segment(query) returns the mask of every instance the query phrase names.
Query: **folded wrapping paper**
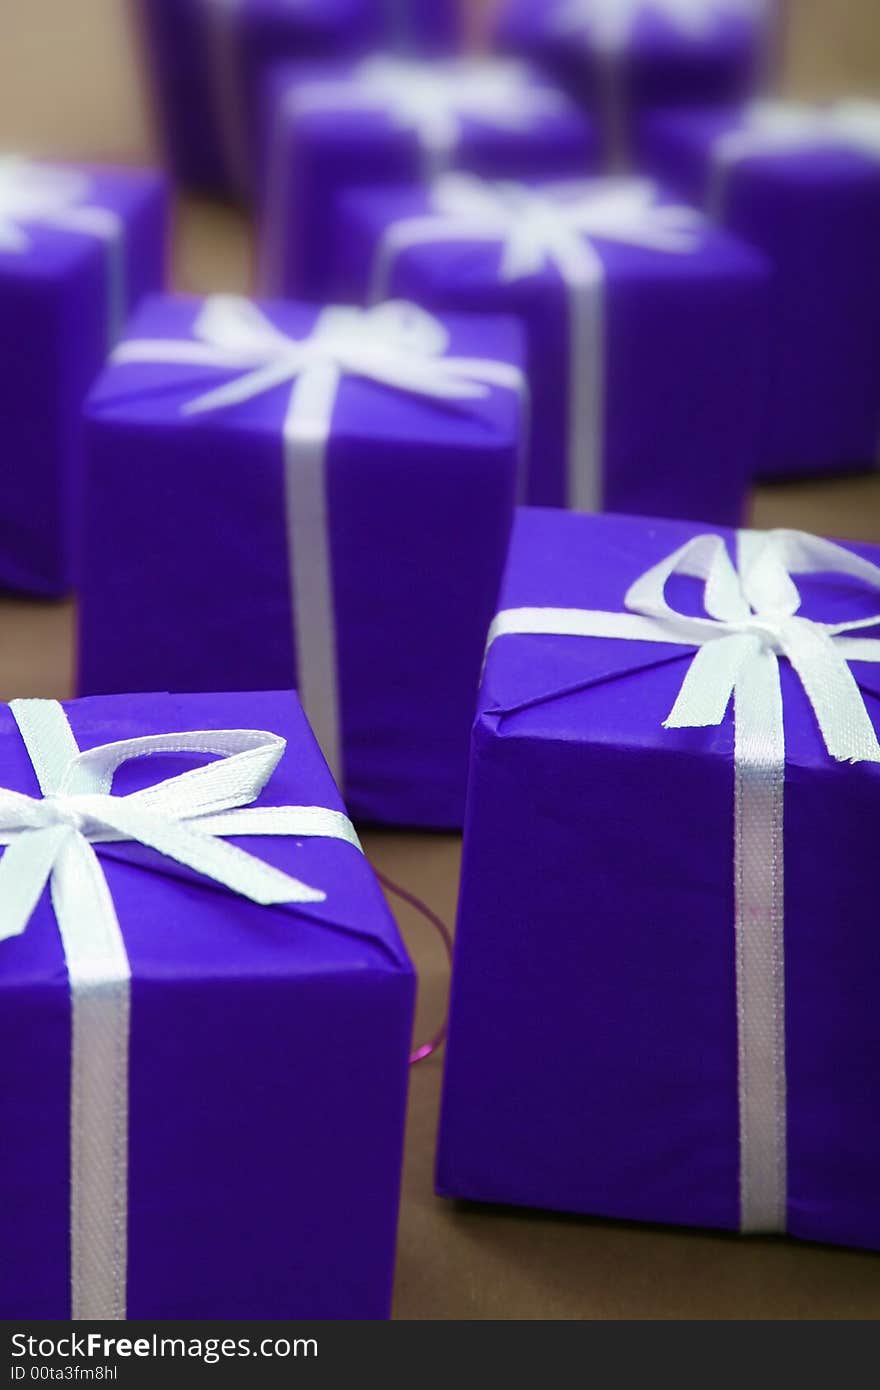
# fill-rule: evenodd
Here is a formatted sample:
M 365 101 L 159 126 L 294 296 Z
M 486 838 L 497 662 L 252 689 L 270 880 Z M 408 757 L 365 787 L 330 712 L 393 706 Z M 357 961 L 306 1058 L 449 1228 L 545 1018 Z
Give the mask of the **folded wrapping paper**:
M 167 212 L 164 184 L 158 176 L 145 172 L 49 165 L 9 156 L 0 158 L 0 316 L 4 325 L 0 351 L 0 411 L 4 424 L 4 465 L 0 479 L 0 587 L 53 596 L 69 588 L 74 578 L 79 452 L 79 416 L 83 398 L 124 324 L 129 308 L 148 290 L 160 288 L 164 272 Z
M 766 269 L 756 255 L 708 226 L 692 209 L 674 205 L 646 180 L 589 180 L 547 185 L 496 183 L 448 174 L 426 192 L 352 194 L 341 206 L 335 257 L 335 283 L 342 296 L 404 294 L 435 310 L 502 311 L 520 316 L 526 331 L 533 410 L 528 498 L 536 504 L 689 516 L 726 523 L 739 523 L 756 455 L 761 406 Z
M 767 1231 L 871 1247 L 880 1245 L 880 1211 L 875 1180 L 880 1153 L 874 1082 L 878 1068 L 876 887 L 871 845 L 880 789 L 880 566 L 871 547 L 839 546 L 791 532 L 705 534 L 690 524 L 526 511 L 518 517 L 500 613 L 493 626 L 475 730 L 439 1165 L 439 1187 L 444 1194 L 657 1221 Z
M 381 41 L 398 0 L 134 0 L 153 102 L 167 160 L 176 178 L 187 185 L 226 195 L 246 196 L 251 190 L 254 128 L 260 80 L 269 66 L 280 59 L 362 51 Z
M 269 305 L 219 298 L 205 304 L 157 299 L 145 307 L 92 398 L 87 420 L 87 528 L 81 610 L 79 685 L 84 694 L 162 684 L 178 689 L 297 685 L 326 755 L 358 816 L 402 824 L 461 824 L 470 722 L 484 636 L 495 605 L 510 529 L 523 441 L 523 376 L 517 326 L 505 320 L 440 322 L 416 307 L 392 303 L 369 312 Z M 153 573 L 150 557 L 162 552 L 161 574 Z
M 872 468 L 878 463 L 880 434 L 880 260 L 875 252 L 880 240 L 880 104 L 849 101 L 826 109 L 762 103 L 741 111 L 663 112 L 645 118 L 640 131 L 641 157 L 657 175 L 691 199 L 703 203 L 719 221 L 763 252 L 774 271 L 769 348 L 769 396 L 760 472 L 770 477 Z
M 583 174 L 599 167 L 599 145 L 594 125 L 567 97 L 519 61 L 467 59 L 421 64 L 381 55 L 336 68 L 303 65 L 279 68 L 266 82 L 264 117 L 260 265 L 261 285 L 266 294 L 298 294 L 320 299 L 332 294 L 330 254 L 338 199 L 350 188 L 418 183 L 454 166 L 489 177 L 545 177 Z
M 0 1095 L 3 1132 L 19 1136 L 0 1156 L 4 1188 L 0 1306 L 6 1317 L 383 1317 L 389 1306 L 414 981 L 402 944 L 295 698 L 259 693 L 249 695 L 125 696 L 70 702 L 22 701 L 0 711 L 2 937 L 0 944 L 0 1038 L 7 1058 Z
M 549 0 L 502 0 L 496 41 L 541 63 L 600 115 L 610 157 L 620 164 L 630 158 L 633 121 L 646 110 L 659 106 L 745 99 L 771 66 L 778 6 L 771 0 Z

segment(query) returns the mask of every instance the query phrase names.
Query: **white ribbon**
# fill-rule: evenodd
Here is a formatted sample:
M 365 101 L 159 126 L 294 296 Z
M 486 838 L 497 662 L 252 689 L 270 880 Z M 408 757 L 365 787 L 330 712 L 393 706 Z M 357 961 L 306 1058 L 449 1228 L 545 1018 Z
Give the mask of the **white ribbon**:
M 561 0 L 552 16 L 552 25 L 560 34 L 584 40 L 593 46 L 601 58 L 602 102 L 608 139 L 614 162 L 622 165 L 628 158 L 627 86 L 626 58 L 638 19 L 645 14 L 654 14 L 663 19 L 688 41 L 697 42 L 710 36 L 723 19 L 740 15 L 759 21 L 767 17 L 766 0 Z
M 111 344 L 116 341 L 125 318 L 125 270 L 123 252 L 123 228 L 121 218 L 113 210 L 85 203 L 92 189 L 89 179 L 77 171 L 36 164 L 17 156 L 0 156 L 0 252 L 23 254 L 31 245 L 27 231 L 28 225 L 39 225 L 99 239 L 106 249 L 107 311 L 107 343 Z
M 267 203 L 265 222 L 268 230 L 264 239 L 262 279 L 266 292 L 279 292 L 284 281 L 285 221 L 290 200 L 291 142 L 300 114 L 314 111 L 355 110 L 385 112 L 392 123 L 414 133 L 420 147 L 423 179 L 430 181 L 453 165 L 466 120 L 514 131 L 527 131 L 540 117 L 563 110 L 566 101 L 560 92 L 535 79 L 526 67 L 513 60 L 461 59 L 443 62 L 419 62 L 379 54 L 362 61 L 345 78 L 293 82 L 282 102 L 281 115 L 275 125 L 266 190 Z
M 469 58 L 434 62 L 419 62 L 383 54 L 369 57 L 356 66 L 349 78 L 292 83 L 284 107 L 291 118 L 304 111 L 349 109 L 386 112 L 392 123 L 415 132 L 423 152 L 425 177 L 432 178 L 447 167 L 461 139 L 464 120 L 516 131 L 527 130 L 535 120 L 564 108 L 562 93 L 536 80 L 526 67 L 514 60 Z
M 825 106 L 767 101 L 753 102 L 745 111 L 742 124 L 715 140 L 712 152 L 713 165 L 708 197 L 708 209 L 714 217 L 721 218 L 725 210 L 731 172 L 740 162 L 756 156 L 782 155 L 823 148 L 848 148 L 880 161 L 880 102 L 849 100 Z
M 431 199 L 434 211 L 426 216 L 404 219 L 385 228 L 373 269 L 372 299 L 379 300 L 387 293 L 395 259 L 409 247 L 450 241 L 497 243 L 501 249 L 500 277 L 509 283 L 553 266 L 567 286 L 569 322 L 567 505 L 579 511 L 598 511 L 602 507 L 605 356 L 605 271 L 595 241 L 612 241 L 677 255 L 696 250 L 702 217 L 691 208 L 659 204 L 653 183 L 638 179 L 602 179 L 580 180 L 539 187 L 507 182 L 492 183 L 467 174 L 447 174 L 432 185 Z
M 637 20 L 644 14 L 655 14 L 664 19 L 684 36 L 696 40 L 708 35 L 729 15 L 759 16 L 766 7 L 763 0 L 561 0 L 553 16 L 554 28 L 573 35 L 584 34 L 601 52 L 619 54 L 631 41 Z
M 80 751 L 62 707 L 54 701 L 22 700 L 10 705 L 40 785 L 40 798 L 0 788 L 0 844 L 7 846 L 0 860 L 0 941 L 24 932 L 48 882 L 69 976 L 72 1006 L 71 1117 L 71 1303 L 73 1320 L 126 1318 L 130 968 L 119 922 L 95 845 L 133 840 L 246 898 L 262 905 L 323 902 L 327 896 L 224 840 L 227 835 L 319 836 L 343 840 L 360 849 L 354 827 L 342 813 L 319 807 L 250 807 L 270 779 L 285 749 L 285 739 L 257 730 L 207 731 L 145 736 Z M 217 760 L 125 796 L 112 795 L 113 775 L 128 760 L 159 753 L 212 754 Z
M 343 782 L 333 582 L 326 495 L 327 448 L 338 390 L 344 375 L 358 376 L 397 390 L 439 400 L 468 400 L 486 395 L 488 385 L 524 392 L 521 370 L 508 363 L 445 355 L 449 339 L 443 324 L 417 306 L 396 301 L 365 310 L 338 306 L 322 310 L 310 338 L 293 339 L 272 324 L 255 304 L 234 297 L 218 296 L 207 300 L 193 327 L 196 340 L 132 340 L 122 343 L 113 356 L 115 363 L 147 362 L 201 365 L 243 373 L 185 404 L 183 414 L 200 414 L 239 404 L 284 384 L 292 384 L 283 430 L 290 589 L 300 697 L 336 781 Z
M 801 599 L 792 575 L 833 573 L 851 578 L 880 591 L 880 568 L 833 543 L 793 531 L 739 532 L 739 567 L 735 570 L 721 536 L 697 536 L 637 579 L 624 598 L 627 613 L 553 608 L 525 608 L 501 611 L 492 624 L 487 645 L 506 635 L 539 633 L 679 644 L 696 649 L 664 728 L 697 728 L 721 725 L 733 697 L 735 709 L 735 838 L 734 851 L 741 1227 L 745 1231 L 785 1230 L 787 1195 L 783 855 L 785 744 L 780 659 L 786 659 L 799 677 L 830 756 L 841 762 L 880 762 L 880 744 L 848 662 L 880 662 L 880 639 L 849 635 L 880 624 L 880 615 L 826 624 L 799 616 Z M 690 617 L 675 610 L 665 598 L 666 583 L 675 574 L 705 580 L 705 617 Z

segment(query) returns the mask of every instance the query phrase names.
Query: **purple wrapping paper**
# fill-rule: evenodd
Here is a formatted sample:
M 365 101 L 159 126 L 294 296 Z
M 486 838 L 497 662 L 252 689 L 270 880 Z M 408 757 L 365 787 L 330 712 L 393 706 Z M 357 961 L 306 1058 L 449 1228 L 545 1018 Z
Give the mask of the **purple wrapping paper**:
M 277 68 L 267 79 L 264 92 L 262 136 L 259 142 L 262 161 L 259 263 L 261 286 L 267 294 L 323 299 L 334 294 L 332 249 L 340 198 L 353 188 L 421 183 L 427 168 L 424 151 L 414 130 L 396 124 L 386 112 L 362 108 L 301 112 L 292 117 L 283 107 L 284 94 L 296 83 L 345 78 L 351 66 L 301 65 Z M 523 130 L 462 116 L 461 137 L 450 166 L 489 177 L 528 178 L 586 174 L 600 167 L 600 145 L 594 124 L 560 94 L 560 110 L 541 113 Z
M 520 400 L 514 391 L 491 388 L 483 399 L 435 402 L 352 377 L 343 380 L 335 408 L 327 465 L 330 550 L 332 555 L 346 801 L 357 818 L 409 825 L 460 827 L 463 812 L 468 740 L 486 630 L 495 606 L 513 513 L 521 435 Z M 296 683 L 284 502 L 282 424 L 290 396 L 289 384 L 234 408 L 182 419 L 181 407 L 211 384 L 238 374 L 202 368 L 127 364 L 107 368 L 87 411 L 88 503 L 79 636 L 79 692 L 96 693 L 130 689 L 282 688 Z M 506 321 L 449 320 L 450 354 L 522 361 L 517 325 Z M 193 301 L 156 298 L 146 303 L 130 330 L 133 337 L 188 337 L 199 306 Z M 266 312 L 295 337 L 311 332 L 318 310 L 278 304 Z
M 699 519 L 734 526 L 743 519 L 747 492 L 756 464 L 764 396 L 767 269 L 757 254 L 707 225 L 693 254 L 664 253 L 593 239 L 605 269 L 605 364 L 604 507 L 608 510 Z M 407 248 L 395 256 L 389 290 L 434 310 L 503 313 L 518 316 L 525 330 L 532 409 L 528 500 L 535 505 L 565 504 L 568 448 L 569 297 L 556 267 L 507 283 L 500 277 L 501 244 L 453 241 Z M 365 298 L 383 233 L 394 221 L 430 212 L 430 195 L 415 190 L 353 193 L 342 201 L 335 245 L 334 292 L 344 297 Z
M 442 1195 L 651 1221 L 736 1228 L 738 1223 L 737 1037 L 734 950 L 734 780 L 732 712 L 718 729 L 663 729 L 694 649 L 609 639 L 509 635 L 490 650 L 474 730 L 438 1173 Z M 880 1247 L 877 1000 L 880 995 L 875 856 L 880 777 L 878 765 L 834 763 L 827 753 L 802 687 L 786 661 L 781 662 L 787 753 L 784 812 L 786 1037 L 788 1086 L 788 1230 L 801 1238 Z M 690 524 L 524 510 L 518 516 L 500 606 L 569 606 L 620 611 L 630 582 L 702 529 Z M 849 581 L 797 576 L 806 616 L 827 620 L 876 612 L 876 594 Z M 880 726 L 880 667 L 854 662 L 851 667 L 876 726 Z M 698 583 L 677 578 L 669 585 L 670 601 L 684 612 L 702 612 Z M 878 550 L 852 545 L 877 563 Z
M 383 1318 L 389 1313 L 414 983 L 406 954 L 367 860 L 349 843 L 248 836 L 241 847 L 328 892 L 325 904 L 265 908 L 246 901 L 131 843 L 98 847 L 132 966 L 128 1316 L 132 1318 Z M 2 1209 L 0 1312 L 6 1318 L 68 1318 L 69 1312 L 69 1146 L 70 994 L 59 934 L 47 891 L 24 935 L 0 943 L 0 1045 L 7 1060 L 0 1086 Z M 148 695 L 79 700 L 64 706 L 81 748 L 148 733 L 259 727 L 286 736 L 289 747 L 257 804 L 343 807 L 297 703 L 289 693 L 229 695 Z M 0 783 L 35 796 L 36 780 L 13 717 L 0 710 Z M 198 764 L 191 755 L 162 755 L 127 764 L 117 775 L 113 792 L 126 793 Z
M 762 251 L 773 269 L 769 346 L 768 409 L 761 452 L 761 474 L 770 478 L 876 467 L 880 411 L 880 163 L 852 150 L 827 148 L 747 158 L 728 173 L 722 216 L 725 226 Z M 711 185 L 713 141 L 740 123 L 735 111 L 657 112 L 641 122 L 639 141 L 642 161 L 667 182 L 698 203 L 706 200 Z
M 80 418 L 82 403 L 107 354 L 112 325 L 110 249 L 105 239 L 23 220 L 18 224 L 29 240 L 25 251 L 0 251 L 0 414 L 3 431 L 3 467 L 0 473 L 0 586 L 42 596 L 60 596 L 75 580 L 81 459 Z M 164 280 L 167 230 L 167 194 L 161 177 L 148 172 L 76 166 L 92 183 L 83 203 L 114 211 L 122 221 L 123 315 L 146 293 L 160 288 Z
M 685 34 L 662 13 L 653 12 L 647 2 L 636 18 L 629 43 L 620 57 L 604 58 L 588 40 L 559 29 L 557 18 L 564 5 L 553 0 L 502 0 L 496 33 L 497 46 L 528 56 L 551 73 L 602 119 L 608 141 L 619 144 L 619 154 L 628 149 L 634 124 L 646 110 L 662 106 L 741 100 L 756 87 L 768 58 L 767 31 L 761 22 L 742 14 L 721 15 L 704 35 Z
M 316 56 L 362 49 L 381 40 L 384 30 L 383 0 L 310 0 L 294 5 L 282 0 L 133 0 L 139 25 L 143 55 L 167 162 L 178 180 L 196 188 L 227 195 L 246 193 L 250 182 L 250 149 L 260 79 L 268 66 L 280 58 Z

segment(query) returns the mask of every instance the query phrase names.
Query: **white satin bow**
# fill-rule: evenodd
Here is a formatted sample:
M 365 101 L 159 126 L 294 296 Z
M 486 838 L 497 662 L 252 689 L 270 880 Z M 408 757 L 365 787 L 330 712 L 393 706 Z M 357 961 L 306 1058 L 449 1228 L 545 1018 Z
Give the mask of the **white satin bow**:
M 274 734 L 252 730 L 218 731 L 147 736 L 79 751 L 61 706 L 53 701 L 24 700 L 11 705 L 41 785 L 40 798 L 0 788 L 0 844 L 7 846 L 0 860 L 0 940 L 19 934 L 25 929 L 48 879 L 59 928 L 66 942 L 75 942 L 88 956 L 109 922 L 116 924 L 115 910 L 93 845 L 133 840 L 260 904 L 321 902 L 327 896 L 224 840 L 227 835 L 328 835 L 358 843 L 347 817 L 323 808 L 287 807 L 247 809 L 265 787 L 285 749 L 285 741 Z M 112 795 L 113 774 L 127 760 L 165 752 L 221 755 L 214 761 L 126 796 Z
M 36 164 L 17 156 L 0 157 L 0 251 L 23 252 L 30 246 L 26 228 L 29 224 L 38 224 L 108 239 L 117 235 L 120 228 L 119 218 L 110 210 L 84 204 L 90 192 L 90 182 L 86 176 L 76 171 Z
M 880 614 L 833 623 L 818 622 L 798 615 L 802 600 L 792 575 L 832 573 L 852 577 L 880 592 L 880 567 L 827 540 L 785 529 L 766 533 L 742 532 L 740 569 L 734 568 L 722 537 L 714 535 L 697 536 L 637 579 L 625 595 L 627 614 L 553 608 L 505 610 L 495 618 L 488 641 L 510 633 L 540 632 L 683 644 L 697 649 L 665 728 L 703 727 L 721 724 L 735 690 L 739 698 L 758 666 L 774 672 L 774 686 L 779 687 L 779 658 L 786 658 L 799 676 L 830 755 L 840 761 L 880 761 L 880 747 L 862 695 L 848 667 L 849 660 L 880 662 L 880 638 L 852 637 L 848 634 L 880 625 Z M 666 601 L 665 586 L 674 574 L 704 579 L 706 617 L 693 617 L 678 612 Z
M 626 608 L 658 623 L 667 636 L 663 640 L 693 644 L 698 648 L 665 727 L 678 728 L 720 725 L 735 691 L 741 695 L 756 664 L 769 660 L 778 677 L 779 658 L 787 658 L 800 679 L 830 755 L 838 761 L 880 761 L 880 744 L 848 662 L 852 660 L 880 661 L 880 638 L 848 638 L 846 634 L 880 625 L 880 614 L 836 623 L 818 622 L 799 615 L 801 598 L 792 574 L 830 573 L 852 577 L 880 591 L 880 568 L 832 542 L 790 530 L 777 530 L 755 543 L 742 571 L 735 569 L 720 536 L 699 536 L 642 576 L 626 593 Z M 706 618 L 688 617 L 671 608 L 665 597 L 665 584 L 675 573 L 705 579 Z
M 696 39 L 709 34 L 722 18 L 732 14 L 757 15 L 761 14 L 763 0 L 562 0 L 554 14 L 554 27 L 564 32 L 588 34 L 597 47 L 606 52 L 619 52 L 629 42 L 638 17 L 645 13 L 655 13 L 661 16 L 685 36 Z
M 435 233 L 438 239 L 451 234 L 456 238 L 497 239 L 503 243 L 501 275 L 507 282 L 539 272 L 548 264 L 555 264 L 564 274 L 583 263 L 584 240 L 593 237 L 672 253 L 693 251 L 702 217 L 686 206 L 658 203 L 656 186 L 649 180 L 621 178 L 592 179 L 564 182 L 539 187 L 509 182 L 490 182 L 468 174 L 448 174 L 434 182 L 431 200 L 436 211 Z
M 239 297 L 219 295 L 207 300 L 193 326 L 194 339 L 132 339 L 122 343 L 113 354 L 114 362 L 146 362 L 200 365 L 230 370 L 243 369 L 245 374 L 188 402 L 182 409 L 189 414 L 202 413 L 247 401 L 285 383 L 294 382 L 311 368 L 333 368 L 342 373 L 364 377 L 394 388 L 440 399 L 463 399 L 484 396 L 487 381 L 511 385 L 513 373 L 505 364 L 444 355 L 449 344 L 448 332 L 438 320 L 417 306 L 396 300 L 366 310 L 350 307 L 333 307 L 322 310 L 309 337 L 295 340 L 274 325 L 257 305 Z
M 447 153 L 460 139 L 463 118 L 521 131 L 540 116 L 560 110 L 565 105 L 562 93 L 535 79 L 523 65 L 513 60 L 460 59 L 446 62 L 422 63 L 383 54 L 369 57 L 357 66 L 349 79 L 299 83 L 291 88 L 288 100 L 292 109 L 378 108 L 386 111 L 395 124 L 415 130 L 426 149 Z
M 774 153 L 818 146 L 849 146 L 873 158 L 880 159 L 880 103 L 863 100 L 848 100 L 825 106 L 768 101 L 754 102 L 746 109 L 742 125 L 722 135 L 715 145 L 714 155 L 722 160 L 734 160 L 757 154 Z

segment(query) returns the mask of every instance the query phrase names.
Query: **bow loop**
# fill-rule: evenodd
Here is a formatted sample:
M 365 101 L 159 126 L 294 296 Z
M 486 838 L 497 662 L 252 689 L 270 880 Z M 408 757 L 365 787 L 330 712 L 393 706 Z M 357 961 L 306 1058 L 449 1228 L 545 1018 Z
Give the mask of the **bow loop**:
M 679 728 L 715 725 L 723 720 L 732 694 L 750 662 L 767 655 L 788 659 L 805 689 L 830 756 L 844 761 L 880 761 L 880 744 L 843 650 L 834 643 L 837 634 L 880 624 L 878 615 L 826 624 L 799 615 L 801 596 L 792 575 L 828 572 L 849 577 L 880 591 L 880 568 L 834 543 L 789 530 L 764 534 L 741 533 L 740 570 L 735 569 L 721 537 L 709 535 L 694 538 L 637 579 L 624 598 L 628 610 L 657 621 L 658 636 L 698 647 L 666 726 Z M 685 615 L 671 606 L 666 597 L 666 583 L 675 574 L 704 580 L 704 617 Z
M 683 641 L 704 641 L 720 634 L 716 624 L 742 624 L 749 620 L 751 611 L 742 592 L 740 582 L 721 536 L 703 535 L 692 539 L 637 579 L 625 595 L 624 604 L 630 611 L 650 617 L 677 628 Z M 670 605 L 666 597 L 666 584 L 675 575 L 704 580 L 704 604 L 707 617 L 694 617 L 680 613 Z
M 209 297 L 200 308 L 193 327 L 193 334 L 200 341 L 219 351 L 228 353 L 233 365 L 245 365 L 248 361 L 258 364 L 292 355 L 297 343 L 278 329 L 256 304 L 240 296 L 228 294 L 217 294 Z
M 213 730 L 179 734 L 152 735 L 124 740 L 81 752 L 69 762 L 59 784 L 59 790 L 70 795 L 89 793 L 108 794 L 111 790 L 115 773 L 126 762 L 151 755 L 172 754 L 212 755 L 218 760 L 185 772 L 147 789 L 130 794 L 126 799 L 171 809 L 173 798 L 175 814 L 196 815 L 228 809 L 247 804 L 260 794 L 271 777 L 285 751 L 286 741 L 278 736 L 262 731 L 238 730 Z
M 385 362 L 386 370 L 402 367 L 412 357 L 429 362 L 443 356 L 449 345 L 448 331 L 438 319 L 416 304 L 400 300 L 385 302 L 367 310 L 344 306 L 327 308 L 321 315 L 313 339 L 316 354 L 325 353 L 341 365 Z
M 676 254 L 694 251 L 704 220 L 696 210 L 679 205 L 659 203 L 656 185 L 649 180 L 624 177 L 598 178 L 535 186 L 507 181 L 489 182 L 472 174 L 445 174 L 432 185 L 432 203 L 438 214 L 472 229 L 477 237 L 493 236 L 502 242 L 502 277 L 508 281 L 539 272 L 548 262 L 559 266 L 564 272 L 578 269 L 585 257 L 585 241 L 595 238 Z

